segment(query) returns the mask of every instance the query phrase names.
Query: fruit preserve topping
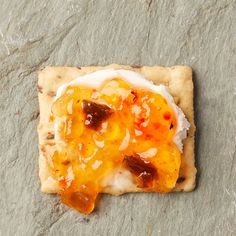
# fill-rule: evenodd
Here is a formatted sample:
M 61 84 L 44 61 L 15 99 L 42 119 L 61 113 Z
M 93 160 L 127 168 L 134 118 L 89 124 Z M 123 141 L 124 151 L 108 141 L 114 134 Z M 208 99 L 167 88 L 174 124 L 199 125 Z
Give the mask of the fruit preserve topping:
M 121 78 L 113 78 L 103 82 L 99 88 L 93 88 L 74 85 L 67 86 L 62 95 L 55 100 L 52 107 L 52 114 L 54 118 L 56 132 L 55 135 L 57 150 L 50 159 L 51 167 L 54 177 L 58 182 L 61 189 L 60 195 L 63 202 L 69 206 L 74 208 L 83 213 L 88 214 L 93 211 L 97 195 L 105 189 L 101 183 L 117 168 L 125 169 L 131 173 L 132 179 L 136 187 L 141 188 L 145 191 L 168 192 L 175 186 L 179 173 L 181 152 L 173 140 L 175 134 L 178 126 L 176 115 L 172 107 L 163 95 L 139 88 L 135 88 Z

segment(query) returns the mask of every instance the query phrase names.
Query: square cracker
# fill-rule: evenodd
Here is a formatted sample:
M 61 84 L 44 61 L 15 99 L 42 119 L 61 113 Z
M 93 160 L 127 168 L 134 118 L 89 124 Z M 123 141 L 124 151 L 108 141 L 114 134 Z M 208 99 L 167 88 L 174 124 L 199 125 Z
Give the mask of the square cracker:
M 53 178 L 49 167 L 47 155 L 49 156 L 55 151 L 54 140 L 54 131 L 53 122 L 50 122 L 51 108 L 53 101 L 53 99 L 59 86 L 72 80 L 79 76 L 99 70 L 111 68 L 118 69 L 128 69 L 142 74 L 147 79 L 152 81 L 156 84 L 163 84 L 167 86 L 176 103 L 183 111 L 191 125 L 189 130 L 187 138 L 183 141 L 184 147 L 181 159 L 180 175 L 176 185 L 173 191 L 190 191 L 194 189 L 195 185 L 196 172 L 194 154 L 194 135 L 195 131 L 193 105 L 193 93 L 192 70 L 190 67 L 186 66 L 161 67 L 157 66 L 150 67 L 146 66 L 141 67 L 112 64 L 108 66 L 102 67 L 97 66 L 81 67 L 77 68 L 73 67 L 47 67 L 39 72 L 38 87 L 37 85 L 40 110 L 40 119 L 38 127 L 39 145 L 39 175 L 41 182 L 41 191 L 49 193 L 56 193 L 60 191 L 57 183 Z M 118 192 L 111 188 L 107 188 L 104 192 L 117 195 L 127 192 L 131 192 L 144 191 L 144 190 L 135 188 L 133 189 L 127 189 L 121 192 Z

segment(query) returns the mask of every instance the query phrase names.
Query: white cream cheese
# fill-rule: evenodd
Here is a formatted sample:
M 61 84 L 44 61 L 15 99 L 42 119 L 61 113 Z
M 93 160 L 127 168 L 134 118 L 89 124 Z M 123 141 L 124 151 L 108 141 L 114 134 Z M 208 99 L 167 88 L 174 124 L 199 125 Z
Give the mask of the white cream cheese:
M 132 175 L 129 170 L 128 170 L 124 168 L 118 167 L 113 170 L 106 176 L 103 179 L 101 183 L 101 186 L 104 188 L 111 187 L 116 194 L 120 194 L 130 189 L 134 189 L 136 188 L 136 184 L 134 180 Z
M 166 99 L 168 103 L 173 109 L 176 115 L 177 121 L 177 128 L 173 140 L 178 147 L 181 152 L 183 151 L 183 146 L 182 141 L 186 138 L 187 134 L 187 130 L 189 129 L 190 125 L 185 116 L 183 112 L 175 103 L 173 98 L 168 91 L 167 87 L 163 85 L 154 85 L 151 81 L 147 80 L 140 74 L 129 70 L 119 69 L 107 69 L 103 70 L 100 70 L 86 75 L 80 76 L 72 81 L 61 86 L 57 89 L 56 99 L 62 96 L 68 86 L 76 86 L 87 87 L 97 89 L 99 89 L 102 84 L 109 79 L 118 78 L 122 79 L 128 83 L 132 86 L 136 88 L 146 89 L 146 90 L 162 95 Z M 58 129 L 57 121 L 55 124 L 55 137 L 57 140 Z

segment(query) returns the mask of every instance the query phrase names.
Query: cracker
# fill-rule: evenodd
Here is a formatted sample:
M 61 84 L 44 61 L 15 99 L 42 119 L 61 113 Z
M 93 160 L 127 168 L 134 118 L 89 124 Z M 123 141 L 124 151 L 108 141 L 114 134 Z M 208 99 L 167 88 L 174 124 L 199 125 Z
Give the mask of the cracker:
M 183 111 L 191 125 L 188 134 L 187 138 L 183 141 L 184 147 L 181 159 L 180 175 L 176 185 L 173 191 L 190 191 L 194 189 L 195 185 L 196 172 L 194 154 L 194 135 L 195 131 L 193 105 L 193 93 L 192 70 L 190 67 L 186 66 L 161 67 L 157 66 L 150 67 L 146 66 L 140 67 L 113 64 L 105 67 L 93 66 L 76 68 L 74 67 L 47 67 L 39 72 L 38 88 L 38 92 L 40 111 L 40 119 L 38 127 L 39 143 L 39 175 L 41 182 L 41 191 L 49 193 L 55 193 L 59 192 L 59 187 L 56 181 L 52 177 L 48 162 L 48 157 L 55 151 L 54 136 L 54 131 L 53 122 L 50 122 L 51 108 L 53 101 L 53 99 L 59 86 L 72 80 L 79 76 L 102 69 L 112 68 L 117 69 L 126 69 L 135 71 L 142 74 L 147 79 L 152 81 L 156 84 L 162 84 L 167 86 L 176 103 Z M 107 187 L 104 192 L 116 195 L 122 194 L 128 192 L 137 192 L 144 191 L 143 189 L 135 188 L 125 189 L 120 192 L 118 192 L 111 187 Z

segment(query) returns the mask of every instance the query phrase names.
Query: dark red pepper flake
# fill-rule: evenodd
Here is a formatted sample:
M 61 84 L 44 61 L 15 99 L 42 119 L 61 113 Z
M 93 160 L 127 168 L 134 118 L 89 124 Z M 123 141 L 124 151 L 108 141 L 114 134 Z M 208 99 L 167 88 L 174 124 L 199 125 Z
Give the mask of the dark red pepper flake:
M 138 98 L 137 94 L 138 93 L 132 90 L 131 93 L 133 96 L 134 94 L 133 102 L 136 102 Z
M 171 122 L 169 129 L 172 129 L 174 126 Z
M 128 169 L 141 181 L 140 186 L 141 187 L 145 188 L 146 187 L 151 187 L 153 183 L 154 178 L 157 176 L 157 171 L 155 167 L 152 163 L 142 160 L 139 155 L 136 154 L 132 156 L 125 156 L 124 161 Z
M 88 127 L 96 130 L 99 128 L 103 121 L 107 119 L 111 116 L 112 112 L 111 108 L 106 105 L 102 104 L 100 104 L 86 100 L 83 100 L 82 104 L 83 106 L 83 111 L 85 115 L 85 119 L 84 124 Z
M 165 120 L 169 120 L 171 117 L 171 113 L 169 112 L 165 112 L 163 116 Z
M 150 139 L 154 136 L 150 134 L 146 134 L 145 137 L 146 139 Z

